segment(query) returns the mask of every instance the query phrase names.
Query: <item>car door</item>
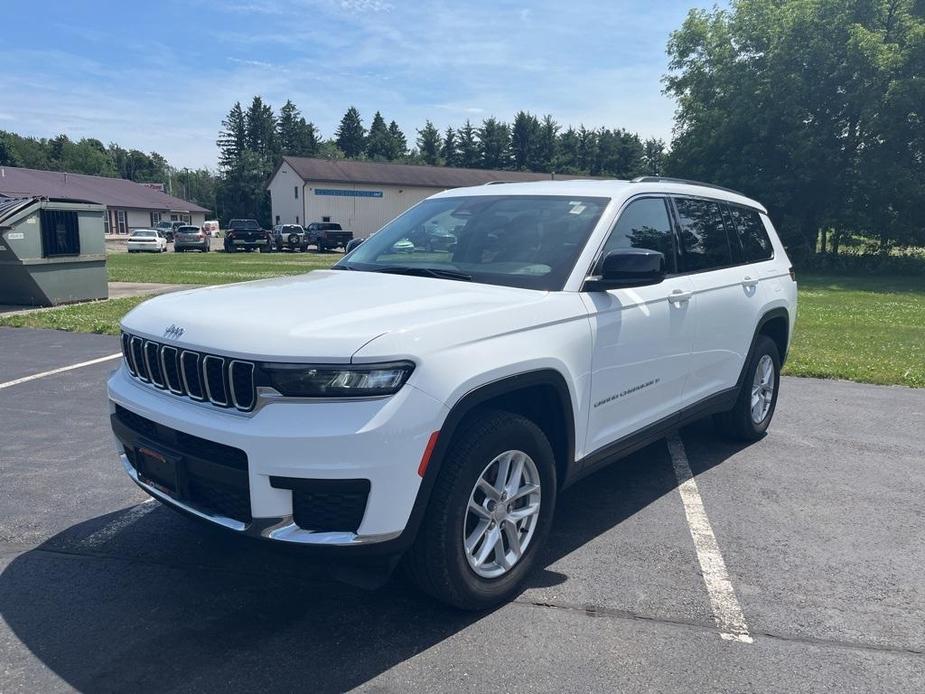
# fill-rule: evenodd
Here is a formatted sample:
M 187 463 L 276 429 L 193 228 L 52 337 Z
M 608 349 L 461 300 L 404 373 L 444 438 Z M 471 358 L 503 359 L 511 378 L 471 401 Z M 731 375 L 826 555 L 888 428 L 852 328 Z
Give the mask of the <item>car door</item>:
M 743 263 L 741 247 L 734 230 L 730 228 L 728 213 L 724 214 L 725 203 L 712 199 L 689 196 L 673 196 L 672 200 L 677 216 L 681 249 L 681 267 L 692 282 L 698 308 L 698 316 L 693 342 L 688 379 L 684 394 L 684 405 L 690 405 L 735 386 L 748 352 L 756 323 L 756 290 L 758 279 L 752 269 Z
M 662 282 L 648 286 L 582 293 L 592 326 L 593 341 L 591 392 L 586 450 L 593 454 L 647 425 L 671 415 L 679 409 L 693 340 L 695 301 L 690 278 L 676 274 L 677 250 L 667 199 L 663 196 L 647 196 L 632 199 L 621 212 L 599 256 L 597 263 L 610 251 L 619 248 L 643 248 L 660 251 L 665 255 L 668 275 Z

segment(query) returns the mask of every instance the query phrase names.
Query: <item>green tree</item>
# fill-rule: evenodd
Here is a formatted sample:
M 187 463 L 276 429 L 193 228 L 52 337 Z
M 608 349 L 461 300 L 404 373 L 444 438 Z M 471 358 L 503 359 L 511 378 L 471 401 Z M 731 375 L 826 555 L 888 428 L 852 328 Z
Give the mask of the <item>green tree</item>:
M 21 166 L 21 161 L 16 147 L 16 143 L 13 134 L 5 131 L 0 131 L 0 165 L 11 166 Z
M 317 130 L 313 123 L 307 122 L 298 109 L 291 100 L 287 100 L 286 104 L 281 108 L 277 125 L 277 136 L 281 153 L 296 156 L 315 156 L 317 152 L 319 141 Z
M 544 116 L 540 125 L 539 140 L 537 155 L 538 160 L 536 170 L 546 172 L 551 172 L 555 170 L 558 151 L 558 134 L 560 129 L 559 125 L 550 114 Z
M 337 147 L 349 158 L 356 158 L 363 154 L 366 148 L 366 131 L 358 111 L 355 107 L 351 106 L 344 115 L 335 133 Z
M 424 163 L 431 165 L 437 165 L 440 159 L 441 139 L 439 131 L 430 120 L 426 120 L 424 127 L 418 131 L 417 146 L 420 156 Z
M 478 131 L 479 145 L 482 167 L 488 169 L 505 169 L 511 166 L 511 133 L 510 128 L 506 123 L 499 121 L 492 116 L 484 120 Z
M 643 161 L 644 171 L 646 175 L 661 175 L 664 169 L 665 149 L 665 141 L 655 138 L 647 138 L 643 144 Z
M 563 173 L 577 174 L 582 172 L 579 163 L 579 154 L 580 144 L 577 131 L 570 125 L 561 135 L 558 139 L 557 147 L 556 170 Z
M 464 126 L 458 130 L 459 146 L 459 165 L 465 168 L 479 168 L 481 161 L 479 148 L 478 135 L 476 129 L 467 118 Z
M 389 125 L 388 131 L 389 135 L 389 142 L 388 159 L 392 161 L 404 159 L 407 155 L 408 146 L 406 137 L 396 122 L 392 120 Z
M 670 71 L 665 80 L 666 92 L 678 99 L 676 134 L 665 165 L 670 174 L 706 180 L 737 188 L 766 202 L 791 250 L 815 250 L 821 229 L 834 229 L 833 242 L 846 233 L 860 232 L 880 236 L 882 246 L 921 233 L 925 198 L 925 161 L 922 142 L 924 90 L 922 78 L 925 49 L 925 7 L 920 0 L 734 0 L 729 11 L 691 11 L 669 42 Z
M 443 160 L 446 166 L 455 167 L 459 166 L 460 155 L 458 146 L 456 133 L 452 127 L 447 127 L 443 137 L 440 153 Z
M 521 170 L 537 170 L 540 165 L 540 124 L 537 118 L 533 115 L 524 111 L 519 111 L 515 116 L 511 130 L 511 150 L 514 168 Z
M 247 128 L 245 116 L 240 102 L 236 102 L 227 116 L 222 122 L 222 127 L 217 142 L 219 150 L 219 166 L 224 169 L 230 169 L 239 165 L 244 152 L 247 148 Z
M 380 112 L 377 110 L 371 124 L 366 142 L 366 154 L 370 159 L 377 160 L 387 160 L 391 159 L 391 136 L 387 126 Z

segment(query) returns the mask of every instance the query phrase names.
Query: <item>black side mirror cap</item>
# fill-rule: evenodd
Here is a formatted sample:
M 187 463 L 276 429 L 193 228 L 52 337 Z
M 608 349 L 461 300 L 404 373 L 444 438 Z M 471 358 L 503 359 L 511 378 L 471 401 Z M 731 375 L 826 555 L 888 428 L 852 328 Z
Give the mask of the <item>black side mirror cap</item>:
M 584 282 L 583 291 L 605 291 L 611 289 L 654 285 L 660 283 L 665 278 L 665 257 L 661 252 L 649 249 L 633 248 L 625 248 L 611 251 L 604 257 L 600 265 L 600 274 L 589 278 Z

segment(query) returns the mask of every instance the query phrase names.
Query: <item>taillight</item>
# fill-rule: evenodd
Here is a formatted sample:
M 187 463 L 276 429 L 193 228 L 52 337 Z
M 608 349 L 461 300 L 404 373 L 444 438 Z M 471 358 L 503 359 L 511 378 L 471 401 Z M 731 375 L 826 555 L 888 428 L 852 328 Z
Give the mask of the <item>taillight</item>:
M 796 275 L 794 267 L 791 266 L 789 269 L 789 274 L 792 281 L 796 282 Z

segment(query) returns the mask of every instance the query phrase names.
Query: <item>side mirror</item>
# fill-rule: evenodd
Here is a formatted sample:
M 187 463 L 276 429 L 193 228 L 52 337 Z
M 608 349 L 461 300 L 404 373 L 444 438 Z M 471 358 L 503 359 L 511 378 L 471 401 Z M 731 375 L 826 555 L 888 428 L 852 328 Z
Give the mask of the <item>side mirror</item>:
M 638 248 L 625 248 L 608 252 L 601 264 L 601 274 L 587 279 L 584 285 L 584 291 L 605 291 L 611 289 L 652 285 L 660 283 L 665 278 L 665 257 L 661 252 Z

